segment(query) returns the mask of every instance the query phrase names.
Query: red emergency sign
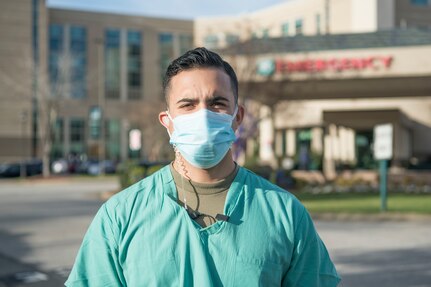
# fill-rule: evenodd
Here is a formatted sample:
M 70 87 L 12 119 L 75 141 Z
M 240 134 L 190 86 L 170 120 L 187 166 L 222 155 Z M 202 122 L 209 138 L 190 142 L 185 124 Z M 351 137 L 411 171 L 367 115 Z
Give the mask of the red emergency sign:
M 275 72 L 278 73 L 310 72 L 322 72 L 331 71 L 340 72 L 345 71 L 378 70 L 387 69 L 391 67 L 393 60 L 393 56 L 370 56 L 372 57 L 354 58 L 341 58 L 319 59 L 313 59 L 299 60 L 295 61 L 291 60 L 279 59 L 275 60 Z

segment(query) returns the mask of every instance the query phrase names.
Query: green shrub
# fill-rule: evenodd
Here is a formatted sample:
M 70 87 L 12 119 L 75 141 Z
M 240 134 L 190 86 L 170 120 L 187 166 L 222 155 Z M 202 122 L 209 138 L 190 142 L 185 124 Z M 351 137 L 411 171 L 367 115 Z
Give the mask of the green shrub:
M 161 169 L 161 168 L 165 166 L 162 165 L 156 165 L 149 167 L 146 169 L 145 176 L 149 176 L 154 173 Z
M 164 165 L 141 166 L 140 166 L 138 162 L 134 161 L 128 161 L 123 163 L 119 167 L 119 177 L 121 189 L 127 188 L 127 187 L 152 174 L 162 168 Z

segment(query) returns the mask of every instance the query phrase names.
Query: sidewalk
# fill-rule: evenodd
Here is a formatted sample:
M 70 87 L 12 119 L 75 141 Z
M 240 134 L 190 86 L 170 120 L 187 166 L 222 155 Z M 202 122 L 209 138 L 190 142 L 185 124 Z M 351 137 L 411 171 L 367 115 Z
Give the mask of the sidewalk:
M 0 254 L 0 287 L 54 287 L 63 286 L 69 271 L 61 270 L 47 272 L 39 270 L 36 266 L 29 264 L 22 263 L 12 258 Z

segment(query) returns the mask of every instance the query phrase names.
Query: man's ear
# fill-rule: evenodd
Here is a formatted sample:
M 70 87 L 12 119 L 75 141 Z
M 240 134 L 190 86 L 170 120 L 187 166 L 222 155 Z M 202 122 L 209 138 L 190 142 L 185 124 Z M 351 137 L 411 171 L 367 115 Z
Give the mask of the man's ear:
M 167 129 L 169 129 L 169 126 L 170 120 L 166 111 L 164 111 L 159 113 L 159 122 Z
M 236 132 L 236 130 L 242 122 L 244 118 L 245 109 L 244 108 L 242 105 L 238 105 L 238 110 L 236 115 L 234 119 L 233 126 L 233 128 Z

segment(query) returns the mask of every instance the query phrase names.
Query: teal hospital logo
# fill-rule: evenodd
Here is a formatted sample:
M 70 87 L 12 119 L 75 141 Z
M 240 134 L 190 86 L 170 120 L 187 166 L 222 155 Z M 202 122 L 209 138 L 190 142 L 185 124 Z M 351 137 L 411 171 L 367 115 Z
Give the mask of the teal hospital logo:
M 266 60 L 259 61 L 257 65 L 257 73 L 260 75 L 264 76 L 268 76 L 272 75 L 275 71 L 275 63 L 274 59 L 264 59 Z

